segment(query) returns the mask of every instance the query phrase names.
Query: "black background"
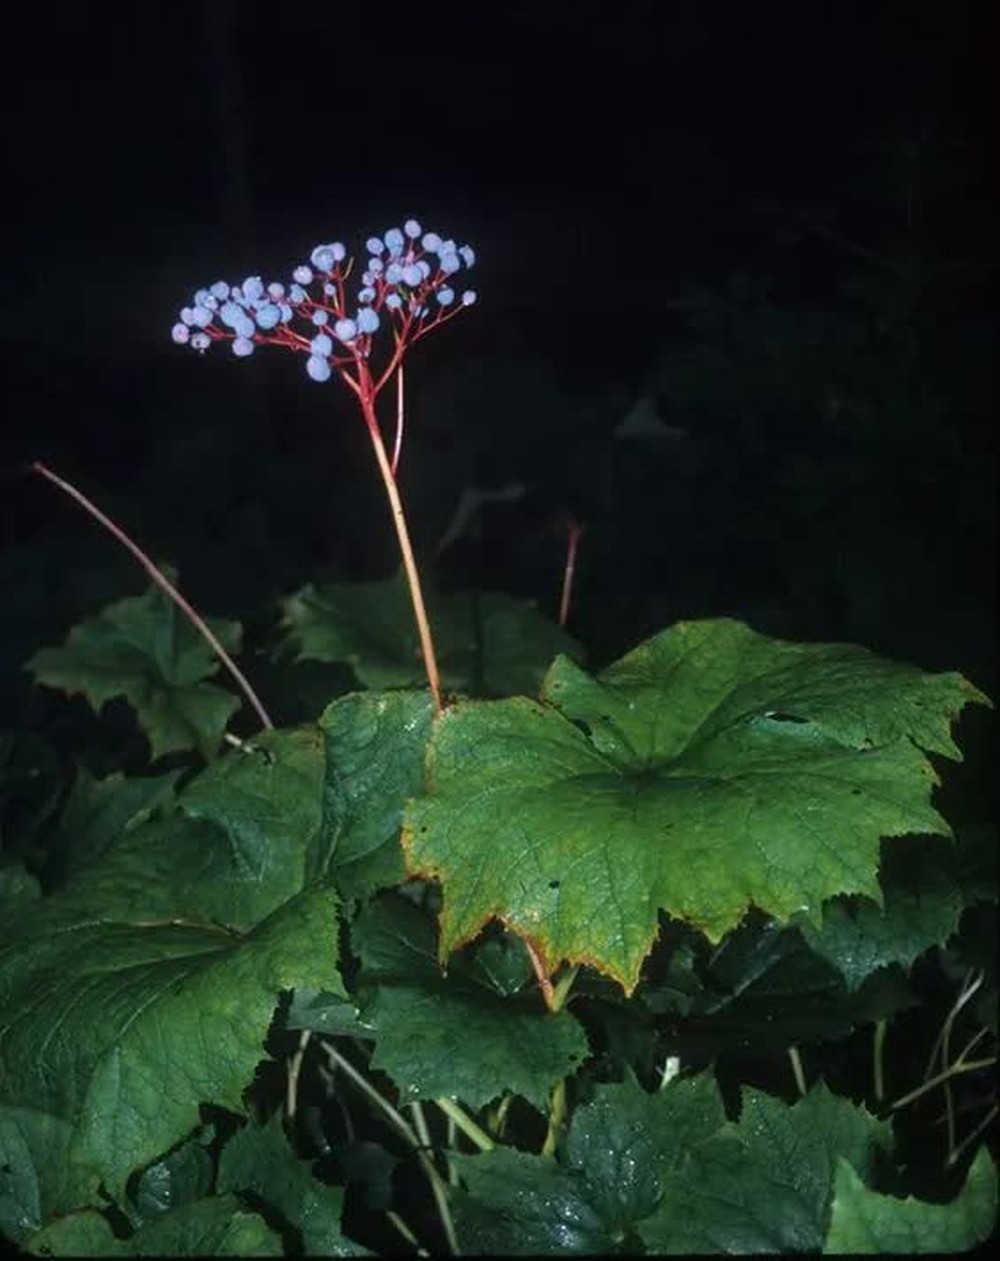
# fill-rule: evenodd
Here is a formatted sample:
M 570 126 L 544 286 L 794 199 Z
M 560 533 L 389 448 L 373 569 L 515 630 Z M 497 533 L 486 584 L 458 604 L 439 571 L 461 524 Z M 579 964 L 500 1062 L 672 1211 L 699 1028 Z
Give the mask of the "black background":
M 845 271 L 864 263 L 815 236 L 789 244 L 781 232 L 802 206 L 835 206 L 839 229 L 856 241 L 889 243 L 899 226 L 884 190 L 901 145 L 917 142 L 933 155 L 948 195 L 924 219 L 922 246 L 929 256 L 972 260 L 976 276 L 938 317 L 943 338 L 957 310 L 990 355 L 994 329 L 993 21 L 989 3 L 766 4 L 264 4 L 218 1 L 164 5 L 52 4 L 8 20 L 4 73 L 3 534 L 8 589 L 42 596 L 12 653 L 62 635 L 80 613 L 145 582 L 107 535 L 24 466 L 39 458 L 78 483 L 158 556 L 179 566 L 186 590 L 208 612 L 241 616 L 312 576 L 384 577 L 397 562 L 370 452 L 346 390 L 307 382 L 300 363 L 270 351 L 236 365 L 220 346 L 202 360 L 171 344 L 168 330 L 195 289 L 219 277 L 283 279 L 319 240 L 359 242 L 408 216 L 476 246 L 478 305 L 411 355 L 412 414 L 402 476 L 419 544 L 426 553 L 446 526 L 463 485 L 524 481 L 529 493 L 455 563 L 455 580 L 522 592 L 553 606 L 561 571 L 560 512 L 585 517 L 577 629 L 605 659 L 676 617 L 783 608 L 764 628 L 823 638 L 854 638 L 932 666 L 964 668 L 990 686 L 995 519 L 979 517 L 927 564 L 961 573 L 943 594 L 920 595 L 890 629 L 867 627 L 771 579 L 771 554 L 796 527 L 774 510 L 769 529 L 755 536 L 746 505 L 765 513 L 768 469 L 811 432 L 765 431 L 756 448 L 734 447 L 719 416 L 692 475 L 683 455 L 656 466 L 639 452 L 617 515 L 599 488 L 616 424 L 644 389 L 659 353 L 682 335 L 672 301 L 690 284 L 723 289 L 740 267 L 767 276 L 776 306 L 830 305 Z M 913 549 L 955 520 L 956 504 L 993 495 L 992 401 L 980 392 L 944 445 L 971 453 L 945 469 L 913 508 Z M 562 403 L 533 415 L 530 391 L 501 427 L 434 406 L 452 382 L 482 363 L 487 395 L 537 371 Z M 689 432 L 695 422 L 660 398 L 663 419 Z M 833 460 L 829 493 L 851 500 Z M 684 501 L 685 517 L 664 519 L 665 504 Z M 927 447 L 925 431 L 903 443 Z

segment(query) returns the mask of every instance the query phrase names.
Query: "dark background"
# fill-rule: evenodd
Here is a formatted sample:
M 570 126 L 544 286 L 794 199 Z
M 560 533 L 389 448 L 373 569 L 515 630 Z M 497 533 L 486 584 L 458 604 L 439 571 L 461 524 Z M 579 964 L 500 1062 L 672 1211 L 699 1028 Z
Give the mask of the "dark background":
M 20 662 L 108 600 L 144 590 L 145 578 L 107 534 L 24 465 L 41 458 L 95 499 L 155 555 L 179 567 L 183 588 L 203 612 L 265 623 L 281 597 L 309 579 L 386 577 L 398 561 L 365 431 L 343 386 L 310 383 L 300 360 L 270 350 L 238 364 L 222 345 L 201 358 L 171 344 L 169 329 L 195 289 L 220 277 L 284 279 L 320 240 L 355 243 L 408 217 L 476 247 L 478 305 L 415 349 L 408 360 L 411 412 L 401 477 L 418 544 L 426 556 L 446 529 L 464 486 L 525 485 L 520 501 L 491 509 L 439 561 L 442 581 L 527 594 L 554 613 L 562 570 L 564 512 L 585 521 L 572 626 L 599 665 L 678 617 L 733 615 L 786 637 L 853 640 L 931 668 L 960 668 L 987 690 L 994 685 L 995 466 L 992 365 L 995 350 L 994 35 L 990 3 L 738 4 L 268 5 L 211 0 L 209 4 L 40 6 L 7 32 L 5 89 L 2 497 L 5 693 L 21 704 Z M 615 431 L 639 399 L 670 429 L 661 438 L 624 440 Z

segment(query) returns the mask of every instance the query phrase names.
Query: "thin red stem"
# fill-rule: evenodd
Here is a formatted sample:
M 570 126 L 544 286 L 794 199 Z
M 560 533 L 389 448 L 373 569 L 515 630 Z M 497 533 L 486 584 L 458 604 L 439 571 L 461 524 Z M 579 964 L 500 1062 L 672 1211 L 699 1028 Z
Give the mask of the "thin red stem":
M 540 956 L 531 941 L 527 938 L 523 938 L 531 963 L 537 977 L 544 1001 L 548 1010 L 553 1010 L 555 999 L 554 989 L 550 978 L 546 972 Z
M 392 477 L 396 476 L 402 445 L 405 413 L 404 398 L 404 369 L 401 361 L 397 373 L 397 405 L 396 430 L 391 465 Z
M 93 504 L 86 496 L 70 483 L 57 475 L 41 462 L 35 460 L 30 467 L 49 480 L 77 502 L 112 534 L 139 562 L 156 585 L 168 595 L 205 639 L 228 670 L 255 711 L 265 729 L 273 729 L 274 724 L 249 682 L 229 655 L 215 634 L 197 612 L 142 550 L 115 522 Z
M 435 712 L 439 714 L 443 709 L 440 680 L 430 627 L 403 506 L 382 437 L 374 407 L 374 390 L 365 364 L 362 360 L 358 365 L 361 384 L 357 392 L 388 498 L 412 601 L 428 682 L 433 698 Z
M 573 584 L 578 543 L 584 527 L 573 518 L 569 516 L 567 530 L 567 549 L 559 613 L 559 625 L 565 628 L 568 618 Z

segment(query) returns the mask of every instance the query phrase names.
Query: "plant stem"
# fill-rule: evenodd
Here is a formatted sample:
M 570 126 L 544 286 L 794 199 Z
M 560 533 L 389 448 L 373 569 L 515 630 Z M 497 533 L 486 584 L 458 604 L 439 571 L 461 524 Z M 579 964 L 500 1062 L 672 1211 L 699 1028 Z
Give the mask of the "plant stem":
M 946 1162 L 948 1167 L 953 1167 L 960 1158 L 962 1154 L 975 1140 L 982 1132 L 990 1126 L 1000 1110 L 997 1104 L 993 1104 L 985 1116 L 963 1140 L 953 1149 Z
M 876 1101 L 883 1102 L 885 1095 L 884 1068 L 884 1049 L 887 1030 L 887 1021 L 883 1018 L 876 1021 L 873 1042 L 873 1066 L 874 1090 Z
M 403 364 L 401 361 L 396 373 L 397 389 L 396 428 L 393 449 L 393 453 L 390 467 L 394 478 L 397 473 L 401 451 L 403 436 L 405 415 L 404 392 L 405 385 Z
M 464 1111 L 455 1101 L 447 1097 L 439 1097 L 436 1101 L 439 1107 L 472 1142 L 482 1152 L 492 1151 L 495 1145 L 493 1141 Z
M 962 1073 L 977 1071 L 982 1068 L 993 1067 L 996 1063 L 996 1056 L 989 1056 L 979 1060 L 967 1061 L 957 1060 L 945 1070 L 926 1081 L 914 1090 L 894 1101 L 891 1106 L 894 1111 L 907 1105 L 944 1082 Z
M 551 1007 L 552 1012 L 559 1011 L 564 1007 L 572 987 L 579 972 L 579 965 L 573 965 L 564 971 L 553 989 Z
M 399 1215 L 392 1210 L 387 1210 L 386 1216 L 403 1238 L 415 1249 L 418 1256 L 424 1257 L 430 1254 L 420 1246 L 417 1238 Z
M 560 627 L 565 627 L 568 619 L 575 569 L 575 565 L 579 539 L 583 528 L 574 518 L 570 517 L 567 526 L 567 548 L 558 621 Z
M 794 1044 L 789 1046 L 787 1052 L 795 1081 L 800 1097 L 804 1097 L 808 1092 L 807 1086 L 800 1053 Z
M 401 498 L 384 445 L 375 412 L 373 399 L 364 391 L 359 391 L 359 398 L 391 509 L 414 611 L 428 682 L 432 695 L 436 715 L 442 712 L 441 688 L 431 632 Z
M 286 1113 L 290 1120 L 295 1116 L 297 1105 L 298 1084 L 306 1048 L 311 1037 L 311 1030 L 303 1030 L 300 1036 L 299 1044 L 289 1063 L 287 1073 Z
M 547 1009 L 551 1011 L 555 1000 L 555 995 L 551 980 L 546 972 L 540 956 L 530 940 L 526 938 L 522 938 L 537 978 Z
M 555 1154 L 559 1134 L 565 1120 L 566 1112 L 566 1079 L 559 1079 L 552 1091 L 549 1123 L 541 1154 L 550 1157 Z
M 155 584 L 168 595 L 205 639 L 232 676 L 255 711 L 265 729 L 273 729 L 274 725 L 267 712 L 248 681 L 231 658 L 215 634 L 196 611 L 134 541 L 110 518 L 99 509 L 72 484 L 60 477 L 39 461 L 34 461 L 30 467 L 52 482 L 77 502 L 115 537 L 141 564 Z
M 429 1155 L 421 1146 L 418 1136 L 402 1116 L 332 1044 L 328 1039 L 323 1039 L 321 1045 L 331 1064 L 343 1071 L 375 1105 L 414 1150 L 423 1170 L 428 1178 L 451 1254 L 458 1255 L 458 1247 L 447 1197 L 447 1187 Z

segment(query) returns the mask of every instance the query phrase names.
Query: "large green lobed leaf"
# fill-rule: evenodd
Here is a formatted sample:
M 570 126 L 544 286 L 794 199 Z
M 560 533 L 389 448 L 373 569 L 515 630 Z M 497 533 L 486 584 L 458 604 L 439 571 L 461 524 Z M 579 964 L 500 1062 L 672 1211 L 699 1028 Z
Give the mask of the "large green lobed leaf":
M 347 662 L 365 687 L 380 689 L 423 685 L 426 677 L 409 591 L 403 570 L 383 582 L 308 584 L 283 602 L 287 641 L 298 658 L 327 662 Z M 434 632 L 436 656 L 444 686 L 451 690 L 497 695 L 523 692 L 535 695 L 550 662 L 558 652 L 579 655 L 580 647 L 565 631 L 539 613 L 532 602 L 497 593 L 439 593 L 425 577 L 424 594 Z
M 867 1175 L 876 1148 L 887 1142 L 888 1128 L 819 1085 L 793 1107 L 755 1091 L 746 1090 L 739 1122 L 727 1122 L 712 1075 L 678 1079 L 651 1096 L 630 1079 L 619 1085 L 598 1086 L 594 1100 L 578 1108 L 556 1160 L 508 1149 L 453 1158 L 466 1188 L 455 1195 L 452 1209 L 463 1253 L 496 1255 L 732 1253 L 818 1251 L 824 1240 L 838 1157 Z
M 360 1014 L 360 1036 L 376 1039 L 371 1065 L 388 1073 L 405 1103 L 449 1095 L 478 1109 L 508 1092 L 522 1096 L 543 1111 L 555 1084 L 573 1073 L 589 1054 L 584 1029 L 569 1011 L 546 1012 L 532 989 L 519 992 L 506 984 L 517 975 L 525 981 L 531 973 L 528 959 L 507 960 L 487 943 L 469 960 L 461 959 L 443 977 L 437 964 L 434 925 L 426 914 L 397 893 L 373 899 L 352 927 L 351 946 L 362 962 L 359 986 L 366 997 Z M 521 957 L 524 947 L 513 939 Z
M 829 1230 L 823 1251 L 836 1255 L 879 1254 L 913 1255 L 923 1253 L 946 1255 L 969 1250 L 985 1242 L 997 1229 L 997 1168 L 987 1149 L 981 1148 L 969 1169 L 966 1182 L 956 1198 L 947 1204 L 928 1203 L 909 1197 L 902 1199 L 870 1190 L 848 1161 L 840 1159 L 837 1166 Z
M 213 650 L 170 599 L 155 585 L 144 596 L 127 598 L 107 606 L 94 617 L 75 626 L 62 647 L 40 649 L 27 664 L 38 682 L 72 693 L 82 693 L 97 711 L 113 697 L 123 697 L 131 704 L 149 740 L 153 758 L 179 750 L 196 749 L 209 759 L 216 753 L 228 721 L 240 706 L 238 697 L 207 681 L 220 667 Z M 225 648 L 232 652 L 239 648 L 241 629 L 238 623 L 209 618 L 209 625 Z
M 402 841 L 410 874 L 441 879 L 444 896 L 439 947 L 442 959 L 494 917 L 530 942 L 551 972 L 564 960 L 591 964 L 633 991 L 663 910 L 718 939 L 737 925 L 751 904 L 783 922 L 800 913 L 819 924 L 824 901 L 839 894 L 861 894 L 880 904 L 879 838 L 910 833 L 950 833 L 929 799 L 937 778 L 925 752 L 959 757 L 949 725 L 965 703 L 989 701 L 958 674 L 932 675 L 849 645 L 801 645 L 772 640 L 730 620 L 678 624 L 646 642 L 593 678 L 567 658 L 558 658 L 545 680 L 542 701 L 459 702 L 435 721 L 428 753 L 426 790 L 407 809 Z
M 337 964 L 336 898 L 331 888 L 302 889 L 305 852 L 319 821 L 322 760 L 316 732 L 269 733 L 254 752 L 238 751 L 194 781 L 180 799 L 199 819 L 171 812 L 123 833 L 104 855 L 60 890 L 5 925 L 0 943 L 0 1102 L 52 1114 L 72 1126 L 71 1157 L 100 1177 L 112 1195 L 120 1199 L 129 1174 L 182 1139 L 195 1126 L 202 1102 L 240 1110 L 280 993 L 301 986 L 343 994 Z M 269 792 L 275 800 L 267 810 L 261 804 Z
M 216 1191 L 220 1194 L 233 1192 L 253 1195 L 255 1202 L 268 1204 L 271 1220 L 277 1212 L 298 1234 L 296 1251 L 308 1256 L 346 1256 L 367 1255 L 365 1250 L 344 1237 L 341 1230 L 344 1188 L 327 1185 L 313 1177 L 311 1162 L 298 1158 L 283 1133 L 281 1113 L 276 1113 L 265 1125 L 248 1124 L 229 1139 L 220 1156 Z

